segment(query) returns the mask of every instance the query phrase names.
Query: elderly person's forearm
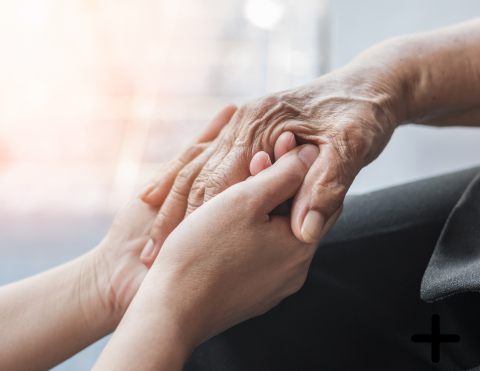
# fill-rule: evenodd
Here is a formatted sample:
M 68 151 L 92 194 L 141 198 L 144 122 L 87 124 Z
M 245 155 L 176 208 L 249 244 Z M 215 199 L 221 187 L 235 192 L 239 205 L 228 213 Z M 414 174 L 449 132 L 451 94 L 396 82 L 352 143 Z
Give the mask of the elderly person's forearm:
M 480 18 L 460 24 L 439 30 L 398 37 L 379 44 L 362 53 L 346 67 L 352 71 L 356 71 L 367 79 L 375 82 L 379 75 L 390 76 L 388 84 L 395 86 L 396 94 L 394 94 L 392 104 L 399 110 L 406 109 L 397 116 L 408 122 L 440 126 L 480 126 Z

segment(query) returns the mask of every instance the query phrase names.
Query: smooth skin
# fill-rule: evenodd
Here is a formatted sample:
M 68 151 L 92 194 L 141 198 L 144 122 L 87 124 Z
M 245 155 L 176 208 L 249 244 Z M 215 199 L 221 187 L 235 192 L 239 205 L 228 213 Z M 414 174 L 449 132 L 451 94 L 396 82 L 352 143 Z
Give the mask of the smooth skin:
M 159 208 L 144 203 L 140 198 L 148 188 L 160 181 L 169 182 L 177 176 L 169 166 L 163 166 L 155 176 L 118 214 L 106 238 L 95 248 L 81 257 L 55 268 L 24 280 L 0 287 L 0 370 L 5 371 L 19 370 L 26 371 L 48 370 L 72 356 L 94 342 L 115 330 L 137 292 L 148 271 L 147 267 L 142 263 L 140 256 L 148 239 Z M 236 108 L 228 105 L 201 132 L 179 157 L 186 163 L 200 154 L 228 122 Z M 251 165 L 257 169 L 255 175 L 267 167 L 264 162 L 253 160 Z M 145 310 L 154 313 L 152 306 Z M 259 159 L 267 154 L 262 153 Z
M 271 159 L 276 157 L 275 144 L 285 131 L 292 132 L 299 143 L 312 143 L 319 147 L 320 154 L 294 199 L 292 213 L 292 229 L 299 240 L 306 242 L 318 241 L 326 223 L 341 206 L 348 189 L 361 169 L 378 157 L 399 125 L 412 122 L 419 124 L 439 126 L 480 126 L 480 17 L 473 20 L 440 30 L 398 37 L 381 43 L 363 52 L 348 65 L 297 88 L 265 96 L 248 102 L 237 110 L 230 123 L 208 149 L 208 159 L 189 164 L 188 174 L 195 174 L 182 183 L 182 198 L 187 198 L 178 214 L 186 216 L 228 188 L 248 176 L 250 161 L 257 152 L 265 151 Z M 162 230 L 166 234 L 174 228 L 161 215 L 155 223 L 155 232 Z M 159 238 L 157 233 L 152 233 L 153 249 L 158 253 L 166 236 Z M 147 192 L 143 201 L 159 205 L 165 200 Z M 158 183 L 155 190 L 166 186 Z M 174 194 L 165 197 L 167 202 Z M 148 264 L 155 258 L 153 253 Z
M 164 166 L 152 180 L 118 214 L 106 238 L 96 247 L 86 254 L 72 261 L 38 275 L 7 285 L 0 287 L 0 370 L 5 371 L 20 371 L 47 370 L 62 362 L 99 339 L 114 331 L 126 311 L 147 273 L 148 269 L 141 261 L 140 256 L 148 239 L 159 208 L 145 204 L 140 198 L 148 188 L 160 182 L 171 186 L 181 168 L 176 168 L 175 164 L 187 164 L 202 153 L 217 136 L 222 129 L 229 121 L 236 109 L 234 106 L 228 106 L 213 119 L 175 161 L 173 166 Z
M 311 260 L 318 245 L 301 242 L 296 238 L 291 229 L 290 215 L 271 215 L 272 210 L 295 195 L 319 153 L 318 147 L 311 145 L 303 145 L 292 150 L 273 165 L 261 171 L 255 176 L 234 185 L 210 202 L 190 215 L 169 235 L 128 310 L 93 370 L 111 371 L 134 370 L 181 370 L 187 357 L 198 344 L 240 322 L 266 312 L 287 296 L 297 291 L 304 283 Z M 326 227 L 333 226 L 334 220 Z

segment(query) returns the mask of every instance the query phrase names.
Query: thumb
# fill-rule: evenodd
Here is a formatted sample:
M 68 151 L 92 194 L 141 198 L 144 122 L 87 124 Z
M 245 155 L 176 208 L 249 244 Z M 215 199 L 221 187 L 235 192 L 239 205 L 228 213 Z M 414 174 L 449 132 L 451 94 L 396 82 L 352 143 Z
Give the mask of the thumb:
M 306 176 L 302 185 L 295 197 L 292 207 L 292 229 L 297 238 L 308 243 L 312 243 L 319 242 L 331 225 L 328 221 L 335 215 L 333 219 L 337 218 L 340 213 L 346 193 L 356 174 L 351 168 L 348 163 L 340 160 L 338 155 L 333 148 L 326 146 L 321 146 L 320 154 Z
M 311 145 L 304 145 L 298 147 L 286 154 L 274 164 L 251 179 L 247 183 L 248 191 L 262 212 L 269 213 L 276 207 L 282 203 L 293 197 L 303 182 L 305 177 L 318 155 L 319 151 L 318 147 Z

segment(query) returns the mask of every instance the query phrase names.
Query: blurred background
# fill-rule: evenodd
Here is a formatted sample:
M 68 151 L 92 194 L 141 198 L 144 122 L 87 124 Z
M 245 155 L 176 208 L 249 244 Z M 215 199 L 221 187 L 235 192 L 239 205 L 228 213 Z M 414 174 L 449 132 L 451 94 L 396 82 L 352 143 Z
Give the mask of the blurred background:
M 229 103 L 241 104 L 248 99 L 299 85 L 346 64 L 361 51 L 389 37 L 438 28 L 480 16 L 480 2 L 476 0 L 362 0 L 72 0 L 5 0 L 0 3 L 0 284 L 5 284 L 42 271 L 79 255 L 95 246 L 106 233 L 114 215 L 131 196 L 136 188 L 154 173 L 159 164 L 172 158 L 220 108 Z M 352 187 L 350 194 L 365 192 L 421 178 L 480 164 L 480 129 L 455 128 L 437 129 L 409 125 L 398 129 L 381 157 L 361 172 Z M 58 371 L 90 369 L 105 343 L 104 339 L 54 369 Z

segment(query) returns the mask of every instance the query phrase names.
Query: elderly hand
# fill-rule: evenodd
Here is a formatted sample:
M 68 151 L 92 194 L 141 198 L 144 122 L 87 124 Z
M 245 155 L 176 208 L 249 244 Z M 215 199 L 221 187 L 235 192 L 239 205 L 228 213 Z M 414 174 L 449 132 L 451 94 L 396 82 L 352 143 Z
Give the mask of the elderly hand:
M 295 139 L 286 135 L 287 131 L 293 133 L 300 144 L 309 143 L 317 145 L 320 153 L 295 196 L 292 211 L 292 230 L 300 241 L 312 243 L 317 242 L 327 221 L 341 206 L 347 191 L 358 172 L 383 150 L 397 125 L 403 120 L 404 104 L 397 104 L 402 93 L 395 88 L 400 85 L 395 74 L 381 69 L 366 69 L 354 65 L 324 76 L 304 86 L 250 101 L 238 110 L 224 131 L 204 154 L 201 161 L 194 160 L 181 171 L 165 203 L 173 203 L 181 193 L 182 204 L 186 206 L 177 212 L 181 216 L 186 216 L 203 204 L 249 175 L 249 164 L 254 154 L 263 150 L 275 161 L 295 145 Z M 162 244 L 181 218 L 173 220 L 169 217 L 171 208 L 164 204 L 155 223 L 153 235 L 151 246 L 157 253 Z M 160 204 L 154 194 L 147 194 L 142 200 L 152 204 Z M 155 192 L 165 191 L 165 183 L 155 186 Z M 281 143 L 275 146 L 277 140 Z

